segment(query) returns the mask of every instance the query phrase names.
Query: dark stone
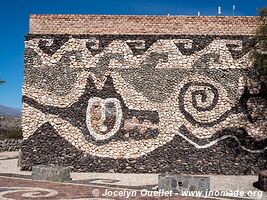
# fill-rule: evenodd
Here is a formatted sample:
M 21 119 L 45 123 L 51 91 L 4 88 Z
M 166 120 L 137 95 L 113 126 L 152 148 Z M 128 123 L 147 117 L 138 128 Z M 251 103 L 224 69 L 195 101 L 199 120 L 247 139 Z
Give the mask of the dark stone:
M 0 140 L 0 152 L 7 151 L 18 151 L 20 148 L 20 144 L 21 140 L 11 139 L 6 139 L 4 140 Z
M 169 172 L 175 174 L 179 173 L 194 174 L 217 174 L 234 175 L 237 173 L 240 175 L 248 175 L 258 173 L 259 171 L 267 168 L 267 151 L 255 154 L 247 152 L 240 147 L 236 140 L 228 139 L 219 142 L 210 148 L 202 149 L 198 149 L 186 142 L 180 136 L 175 136 L 173 140 L 166 144 L 147 154 L 136 159 L 120 159 L 104 158 L 88 155 L 85 156 L 84 152 L 76 148 L 58 134 L 55 130 L 49 123 L 45 123 L 32 135 L 26 140 L 22 141 L 22 153 L 21 170 L 31 170 L 33 165 L 47 165 L 72 166 L 74 171 L 79 172 L 109 172 L 112 168 L 115 173 L 164 173 Z M 126 169 L 127 165 L 131 168 Z M 236 160 L 237 156 L 240 159 Z
M 125 138 L 124 135 L 129 133 L 129 138 L 136 139 L 136 140 L 149 139 L 156 137 L 158 134 L 158 130 L 148 130 L 145 134 L 141 134 L 138 132 L 128 132 L 122 129 L 119 130 L 117 134 L 110 138 L 104 141 L 96 141 L 90 134 L 87 128 L 86 121 L 86 112 L 88 104 L 88 100 L 92 97 L 109 98 L 116 98 L 120 101 L 124 120 L 134 117 L 138 118 L 141 124 L 144 120 L 148 120 L 154 124 L 159 124 L 159 117 L 157 112 L 155 111 L 133 110 L 128 108 L 125 104 L 121 96 L 117 93 L 113 83 L 112 77 L 108 76 L 103 88 L 100 91 L 96 88 L 92 78 L 88 78 L 84 93 L 80 97 L 77 102 L 73 103 L 70 107 L 62 108 L 51 106 L 42 105 L 35 100 L 26 96 L 23 96 L 23 102 L 39 110 L 44 113 L 49 114 L 53 114 L 57 115 L 63 119 L 69 121 L 72 125 L 76 127 L 82 131 L 86 137 L 88 141 L 96 143 L 97 145 L 101 145 L 108 142 L 113 139 L 118 140 L 124 140 L 128 137 Z
M 22 141 L 22 149 L 21 170 L 32 170 L 33 165 L 73 166 L 74 171 L 83 172 L 157 173 L 169 172 L 173 173 L 214 174 L 254 174 L 267 168 L 266 160 L 267 156 L 266 147 L 267 139 L 258 141 L 248 135 L 244 130 L 236 128 L 221 130 L 208 139 L 199 139 L 192 136 L 185 126 L 180 126 L 180 132 L 198 144 L 205 144 L 226 135 L 233 136 L 219 141 L 210 148 L 198 149 L 177 135 L 173 140 L 151 152 L 136 159 L 118 159 L 95 157 L 80 151 L 59 135 L 49 123 L 44 123 L 36 132 L 27 139 Z M 137 91 L 153 102 L 161 103 L 170 97 L 180 82 L 187 77 L 196 74 L 203 75 L 220 84 L 226 89 L 230 99 L 235 100 L 239 98 L 238 88 L 231 85 L 238 86 L 238 78 L 243 75 L 254 76 L 254 70 L 238 69 L 215 69 L 209 68 L 209 60 L 214 59 L 215 63 L 220 64 L 219 55 L 212 53 L 204 54 L 193 64 L 192 69 L 157 69 L 156 67 L 159 61 L 168 62 L 168 52 L 150 52 L 139 68 L 131 69 L 111 69 L 120 74 L 123 79 Z M 159 114 L 154 111 L 129 109 L 116 89 L 110 76 L 106 77 L 105 73 L 111 70 L 107 68 L 111 59 L 116 59 L 123 63 L 125 61 L 123 56 L 117 53 L 106 52 L 100 57 L 96 68 L 83 69 L 93 73 L 99 79 L 107 78 L 103 88 L 98 91 L 91 77 L 88 78 L 84 93 L 79 98 L 76 103 L 64 108 L 53 106 L 43 105 L 31 98 L 23 95 L 23 102 L 46 114 L 52 114 L 71 123 L 75 127 L 79 128 L 89 142 L 99 146 L 114 140 L 126 141 L 130 139 L 135 140 L 144 140 L 157 137 L 159 133 L 157 129 L 148 130 L 141 135 L 137 129 L 126 131 L 122 129 L 123 123 L 118 132 L 112 137 L 104 141 L 96 141 L 90 134 L 86 125 L 86 109 L 88 105 L 88 101 L 91 97 L 110 98 L 117 98 L 121 104 L 124 120 L 135 117 L 142 123 L 145 119 L 154 124 L 160 124 Z M 249 36 L 225 36 L 145 35 L 31 35 L 27 35 L 25 39 L 40 38 L 39 48 L 45 53 L 51 56 L 72 37 L 82 39 L 94 38 L 99 41 L 97 49 L 92 47 L 96 43 L 88 42 L 86 46 L 93 56 L 101 53 L 114 40 L 120 40 L 125 41 L 135 55 L 142 55 L 159 39 L 187 39 L 192 40 L 192 48 L 188 48 L 182 43 L 177 42 L 176 45 L 183 55 L 191 55 L 205 49 L 214 39 L 241 40 L 244 47 L 242 51 L 236 50 L 236 45 L 227 44 L 233 59 L 239 59 L 248 52 L 255 45 L 255 41 Z M 36 88 L 41 88 L 60 96 L 67 95 L 73 87 L 82 69 L 75 69 L 70 66 L 70 56 L 74 56 L 76 60 L 81 61 L 81 53 L 77 51 L 66 52 L 54 67 L 32 67 L 37 64 L 42 65 L 41 61 L 37 53 L 28 47 L 25 51 L 25 83 Z M 225 113 L 217 120 L 205 123 L 201 123 L 195 120 L 191 114 L 184 109 L 183 95 L 189 85 L 199 83 L 198 82 L 185 84 L 177 98 L 180 105 L 180 110 L 188 121 L 193 124 L 205 127 L 210 127 L 223 121 L 231 113 L 244 113 L 251 123 L 257 120 L 262 121 L 266 120 L 259 111 L 255 112 L 252 97 L 258 97 L 266 99 L 266 90 L 261 90 L 259 94 L 251 95 L 247 87 L 238 104 L 233 106 L 231 110 Z M 214 95 L 214 99 L 209 106 L 203 107 L 197 105 L 195 97 L 200 94 L 204 103 L 207 97 L 204 91 L 195 92 L 192 97 L 193 107 L 200 111 L 207 111 L 212 109 L 216 106 L 218 99 L 218 90 L 213 86 L 208 84 Z M 172 180 L 171 184 L 173 188 L 179 187 L 179 181 Z M 261 153 L 253 153 L 244 150 L 244 147 L 252 151 L 261 149 Z M 136 48 L 141 45 L 137 40 L 143 40 L 146 45 L 142 48 Z M 16 148 L 11 144 L 4 149 L 12 150 Z M 48 46 L 46 39 L 53 39 L 52 45 Z M 184 183 L 191 190 L 197 187 Z

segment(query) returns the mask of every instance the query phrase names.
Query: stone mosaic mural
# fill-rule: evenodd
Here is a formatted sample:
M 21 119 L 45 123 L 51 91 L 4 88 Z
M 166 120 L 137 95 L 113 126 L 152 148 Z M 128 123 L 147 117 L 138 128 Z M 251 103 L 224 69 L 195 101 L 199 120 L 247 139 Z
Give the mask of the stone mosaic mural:
M 55 164 L 73 166 L 75 171 L 114 172 L 162 172 L 232 174 L 253 174 L 266 167 L 267 150 L 267 93 L 254 80 L 258 73 L 252 69 L 249 53 L 256 42 L 249 36 L 149 35 L 33 35 L 26 35 L 25 44 L 25 76 L 23 88 L 23 116 L 22 169 L 29 171 L 34 164 Z

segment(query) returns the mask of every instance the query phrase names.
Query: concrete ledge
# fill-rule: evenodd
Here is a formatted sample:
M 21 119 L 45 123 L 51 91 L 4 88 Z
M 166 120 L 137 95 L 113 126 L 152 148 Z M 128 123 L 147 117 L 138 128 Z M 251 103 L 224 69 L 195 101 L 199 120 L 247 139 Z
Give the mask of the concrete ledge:
M 204 193 L 209 190 L 210 190 L 210 179 L 209 177 L 199 176 L 193 176 L 175 175 L 159 175 L 158 180 L 159 178 L 159 189 L 162 190 L 167 191 L 171 191 L 175 193 L 180 193 L 183 191 L 203 191 Z
M 70 169 L 69 167 L 51 166 L 37 165 L 39 166 L 33 166 L 32 171 L 32 179 L 35 180 L 43 180 L 55 182 L 67 182 L 71 180 L 70 175 Z

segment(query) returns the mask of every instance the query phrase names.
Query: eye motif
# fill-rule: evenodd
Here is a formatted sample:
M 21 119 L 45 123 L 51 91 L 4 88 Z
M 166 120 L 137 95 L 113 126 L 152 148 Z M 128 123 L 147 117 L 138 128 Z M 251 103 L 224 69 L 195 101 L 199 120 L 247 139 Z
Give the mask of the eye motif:
M 86 121 L 88 129 L 93 138 L 98 141 L 101 140 L 105 140 L 111 138 L 119 129 L 121 125 L 122 117 L 122 111 L 121 107 L 120 102 L 118 99 L 114 98 L 110 98 L 104 99 L 98 97 L 94 97 L 90 99 L 89 98 L 86 117 Z

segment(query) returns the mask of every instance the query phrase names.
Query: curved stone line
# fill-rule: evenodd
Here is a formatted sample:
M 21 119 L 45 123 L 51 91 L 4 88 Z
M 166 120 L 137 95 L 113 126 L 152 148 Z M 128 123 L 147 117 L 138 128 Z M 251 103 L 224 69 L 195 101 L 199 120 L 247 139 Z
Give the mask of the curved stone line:
M 210 87 L 214 95 L 214 96 L 213 100 L 209 106 L 205 107 L 198 106 L 197 103 L 196 97 L 197 95 L 201 95 L 201 101 L 204 102 L 207 100 L 207 95 L 205 91 L 203 90 L 199 90 L 192 92 L 192 103 L 193 107 L 197 109 L 199 111 L 209 111 L 213 109 L 216 105 L 218 102 L 218 92 L 217 88 L 216 88 L 212 85 L 210 83 Z
M 121 158 L 99 157 L 93 153 L 93 155 L 85 154 L 85 152 L 78 149 L 61 136 L 51 125 L 47 125 L 50 131 L 43 135 L 40 130 L 33 136 L 22 143 L 22 147 L 25 156 L 25 160 L 22 164 L 22 170 L 30 170 L 33 165 L 40 164 L 47 164 L 47 152 L 53 149 L 54 153 L 48 156 L 52 158 L 62 158 L 62 149 L 66 151 L 68 156 L 62 159 L 51 159 L 50 165 L 57 160 L 61 166 L 72 165 L 73 161 L 77 164 L 74 169 L 85 172 L 98 172 L 102 173 L 112 169 L 119 173 L 125 172 L 134 173 L 143 173 L 148 172 L 159 173 L 166 172 L 166 164 L 169 164 L 167 169 L 169 172 L 180 173 L 193 173 L 197 174 L 212 173 L 216 173 L 219 168 L 220 170 L 220 162 L 217 162 L 219 159 L 227 164 L 223 173 L 233 174 L 237 171 L 242 170 L 241 174 L 248 175 L 253 167 L 259 167 L 259 170 L 264 169 L 266 161 L 266 153 L 256 154 L 252 154 L 244 150 L 239 146 L 232 148 L 221 142 L 212 148 L 202 149 L 198 149 L 178 135 L 175 135 L 173 139 L 155 150 L 140 157 L 132 158 Z M 59 144 L 54 148 L 46 143 L 41 143 L 42 139 L 48 142 L 55 142 Z M 42 147 L 39 152 L 31 152 L 35 145 L 39 145 Z M 176 164 L 177 159 L 188 164 L 189 168 L 185 168 L 179 162 Z M 237 161 L 240 165 L 235 165 L 235 158 L 236 156 L 242 159 Z M 144 169 L 143 166 L 148 163 L 150 167 Z M 162 158 L 168 162 L 164 165 L 162 165 L 163 162 Z M 131 168 L 129 169 L 124 169 L 128 164 Z M 235 140 L 233 140 L 233 145 L 237 144 Z M 199 168 L 205 166 L 204 171 Z M 188 160 L 188 156 L 193 159 Z M 258 169 L 254 170 L 255 174 Z M 204 163 L 202 163 L 204 157 Z
M 7 194 L 18 193 L 22 193 L 21 196 L 24 197 L 36 199 L 37 198 L 42 198 L 53 197 L 59 194 L 58 193 L 56 190 L 54 190 L 45 188 L 27 187 L 0 187 L 0 198 L 3 200 L 12 200 L 9 198 L 7 198 L 3 196 Z M 43 194 L 45 192 L 48 194 Z
M 206 101 L 207 97 L 207 95 L 205 91 L 203 90 L 197 90 L 192 92 L 192 104 L 194 108 L 198 111 L 211 111 L 217 104 L 219 99 L 219 95 L 218 90 L 215 86 L 209 83 L 196 83 L 188 82 L 190 83 L 186 83 L 181 90 L 181 91 L 180 95 L 185 96 L 186 91 L 188 90 L 190 86 L 206 86 L 210 88 L 214 95 L 213 101 L 212 101 L 210 105 L 206 107 L 202 107 L 197 105 L 196 97 L 197 95 L 201 95 L 201 98 L 202 102 Z M 188 113 L 188 114 L 192 115 L 189 113 Z M 184 89 L 185 88 L 187 89 Z M 193 119 L 193 116 L 192 117 Z
M 51 124 L 50 122 L 48 123 L 43 124 L 43 126 L 47 126 L 56 131 L 58 135 L 60 135 L 63 139 L 67 140 L 69 144 L 70 144 L 77 149 L 87 153 L 91 155 L 92 156 L 94 156 L 105 159 L 113 159 L 117 160 L 129 158 L 130 159 L 137 159 L 142 156 L 142 155 L 135 155 L 127 154 L 127 156 L 122 157 L 108 156 L 105 154 L 99 153 L 97 152 L 99 149 L 91 145 L 89 148 L 90 148 L 90 150 L 85 147 L 79 146 L 79 147 L 70 142 L 70 141 L 61 134 L 60 133 L 65 129 L 60 129 L 60 128 L 57 124 L 53 123 Z M 236 136 L 228 136 L 217 141 L 208 143 L 210 144 L 203 145 L 199 145 L 184 135 L 182 134 L 176 134 L 176 136 L 182 138 L 186 140 L 192 145 L 197 148 L 200 149 L 208 148 L 225 139 L 233 138 Z M 168 146 L 174 139 L 175 137 L 169 141 L 165 144 L 164 144 L 152 149 L 146 153 L 144 155 L 148 156 L 155 151 L 157 152 L 159 148 L 161 149 L 163 148 L 164 150 L 164 146 Z M 266 150 L 266 146 L 262 151 L 256 150 L 251 150 L 246 148 L 244 149 L 237 140 L 235 140 L 239 145 L 241 148 L 249 152 L 250 153 L 261 153 Z M 42 131 L 40 128 L 35 132 Z M 125 147 L 129 149 L 129 143 L 126 147 L 124 144 Z M 33 139 L 29 138 L 28 140 L 30 141 Z M 112 147 L 115 144 L 111 144 Z M 51 119 L 52 121 L 55 119 Z M 126 150 L 122 151 L 125 152 L 125 151 Z M 30 136 L 33 137 L 35 136 Z
M 252 150 L 245 148 L 247 147 L 242 146 L 240 142 L 236 136 L 227 135 L 217 139 L 218 140 L 215 140 L 205 145 L 199 145 L 188 138 L 180 133 L 178 133 L 176 134 L 182 137 L 197 148 L 199 149 L 203 148 L 207 148 L 212 146 L 216 144 L 218 142 L 222 140 L 224 140 L 228 138 L 232 138 L 236 140 L 236 141 L 240 146 L 243 149 L 251 153 L 260 153 L 266 150 L 267 150 L 267 147 L 261 150 Z
M 177 129 L 174 131 L 179 131 L 179 130 L 188 137 L 193 140 L 198 139 L 198 143 L 202 145 L 206 144 L 208 142 L 212 139 L 215 139 L 222 136 L 228 134 L 223 131 L 220 130 L 228 129 L 232 129 L 233 127 L 232 123 L 234 124 L 239 123 L 242 118 L 244 117 L 243 113 L 231 113 L 225 120 L 220 123 L 210 127 L 193 126 L 190 122 L 186 121 L 181 125 L 179 127 L 177 124 Z M 245 120 L 241 122 L 247 123 L 248 121 Z M 189 134 L 185 134 L 185 132 L 187 133 Z M 214 135 L 215 133 L 215 137 L 213 137 Z M 185 130 L 187 129 L 188 131 Z
M 86 86 L 85 86 L 83 94 L 80 95 L 74 103 L 66 107 L 62 107 L 44 104 L 44 105 L 32 98 L 27 96 L 23 95 L 23 102 L 34 108 L 39 110 L 44 113 L 58 116 L 58 117 L 67 121 L 73 126 L 78 128 L 87 138 L 88 141 L 92 142 L 96 142 L 94 138 L 91 135 L 86 126 L 86 114 L 87 104 L 89 99 L 95 97 L 116 98 L 120 100 L 122 109 L 124 114 L 125 119 L 135 116 L 152 121 L 155 123 L 159 123 L 159 119 L 158 114 L 156 111 L 143 110 L 131 109 L 125 104 L 124 100 L 121 95 L 117 92 L 113 83 L 113 79 L 109 76 L 108 76 L 102 89 L 98 90 L 95 86 L 93 79 L 90 76 L 87 80 Z M 120 130 L 113 139 L 121 140 L 124 134 L 123 131 Z M 103 145 L 99 140 L 97 145 Z M 75 118 L 72 113 L 76 113 Z M 154 137 L 154 133 L 149 138 Z M 153 121 L 154 118 L 157 121 Z
M 37 102 L 33 99 L 30 98 L 26 96 L 23 96 L 23 105 L 26 105 L 37 110 L 41 113 L 45 115 L 46 114 L 48 114 L 52 116 L 58 116 L 58 119 L 66 120 L 67 121 L 74 127 L 78 129 L 85 135 L 87 140 L 90 142 L 97 142 L 96 144 L 97 146 L 102 145 L 110 141 L 110 139 L 115 139 L 119 141 L 122 140 L 123 134 L 122 130 L 120 129 L 116 134 L 116 136 L 108 138 L 102 141 L 98 140 L 95 140 L 95 138 L 91 136 L 91 131 L 86 128 L 86 114 L 84 114 L 84 119 L 82 120 L 70 120 L 72 119 L 67 117 L 67 116 L 71 116 L 72 111 L 76 113 L 80 112 L 80 108 L 76 107 L 76 106 L 84 103 L 77 102 L 73 105 L 70 107 L 63 108 L 59 108 L 51 106 L 46 105 L 42 105 Z M 159 121 L 158 113 L 154 111 L 150 111 L 136 110 L 126 108 L 124 104 L 122 104 L 123 109 L 127 109 L 128 116 L 132 117 L 134 116 L 149 120 L 153 123 L 157 124 Z M 129 137 L 137 141 L 144 139 L 145 140 L 153 138 L 159 134 L 157 130 L 156 133 L 149 132 L 149 137 L 143 138 L 147 135 L 145 134 L 141 135 L 143 136 L 137 137 Z M 50 117 L 49 119 L 44 118 L 44 120 L 42 124 L 38 124 L 32 132 L 33 132 L 43 124 L 49 122 Z M 79 122 L 83 123 L 84 126 L 80 127 L 80 123 Z M 31 134 L 27 134 L 27 137 L 34 134 L 35 133 Z M 83 114 L 79 114 L 80 117 Z M 84 109 L 81 110 L 85 110 L 85 107 Z
M 142 142 L 134 140 L 122 141 L 111 141 L 108 143 L 101 145 L 103 146 L 98 146 L 97 144 L 93 144 L 87 141 L 80 130 L 76 127 L 72 126 L 69 122 L 62 119 L 54 115 L 50 115 L 49 121 L 42 124 L 42 126 L 37 129 L 34 134 L 29 137 L 26 141 L 31 140 L 31 138 L 38 133 L 43 132 L 43 128 L 49 127 L 50 130 L 53 129 L 63 138 L 74 147 L 90 155 L 94 156 L 118 159 L 119 158 L 137 158 L 150 152 L 159 147 L 163 146 L 163 145 L 169 141 L 159 142 L 163 140 L 163 136 L 159 137 L 155 139 L 148 139 L 145 141 L 149 144 L 157 143 L 153 147 L 147 148 Z M 69 135 L 70 134 L 65 134 L 66 130 L 61 124 L 65 124 L 65 126 L 69 127 L 69 131 L 75 133 L 74 137 L 79 140 L 73 140 L 73 136 Z M 110 154 L 110 149 L 114 149 L 114 153 Z M 55 121 L 60 122 L 60 124 L 55 123 Z M 169 139 L 170 142 L 173 139 Z
M 181 131 L 175 134 L 180 136 L 194 146 L 199 149 L 208 148 L 214 145 L 219 142 L 224 140 L 230 138 L 234 139 L 242 149 L 251 153 L 261 153 L 267 150 L 267 139 L 265 139 L 261 141 L 258 142 L 258 146 L 264 146 L 265 143 L 265 145 L 266 146 L 259 150 L 248 149 L 250 148 L 245 147 L 245 145 L 240 142 L 240 138 L 234 135 L 223 135 L 218 138 L 213 140 L 211 139 L 207 139 L 205 140 L 209 142 L 207 144 L 201 145 L 199 143 L 195 142 L 184 134 L 183 134 L 180 132 L 186 133 L 188 134 L 189 133 L 188 129 L 184 126 L 181 126 L 179 130 L 179 131 Z M 248 143 L 249 144 L 256 142 L 251 140 L 253 140 L 253 139 L 246 136 L 246 137 L 242 139 L 245 141 L 249 140 Z M 216 133 L 211 137 L 214 138 L 216 137 Z M 202 139 L 197 139 L 200 140 Z
M 155 69 L 153 65 L 151 69 L 145 69 L 141 68 L 135 69 L 123 69 L 111 72 L 115 81 L 120 80 L 120 82 L 123 82 L 128 85 L 127 87 L 121 86 L 127 89 L 129 87 L 133 88 L 133 90 L 140 94 L 154 104 L 154 105 L 160 103 L 170 97 L 171 93 L 174 91 L 174 87 L 177 87 L 177 85 L 190 76 L 197 74 L 207 77 L 215 82 L 219 80 L 214 80 L 213 73 L 221 74 L 219 78 L 220 82 L 219 82 L 226 90 L 230 97 L 236 98 L 239 93 L 236 88 L 230 87 L 228 83 L 234 78 L 234 79 L 239 76 L 245 76 L 245 70 L 239 69 L 229 69 L 225 70 L 221 69 L 211 69 L 207 68 L 203 69 L 178 69 L 180 70 L 172 69 Z M 133 78 L 134 73 L 138 78 L 138 80 Z M 151 91 L 151 85 L 153 85 L 153 91 Z M 238 81 L 234 84 L 238 85 Z M 117 89 L 121 89 L 118 86 Z M 127 98 L 126 96 L 123 98 Z M 146 75 L 149 74 L 149 76 Z

